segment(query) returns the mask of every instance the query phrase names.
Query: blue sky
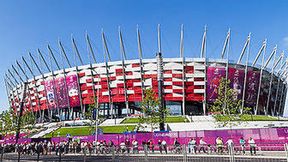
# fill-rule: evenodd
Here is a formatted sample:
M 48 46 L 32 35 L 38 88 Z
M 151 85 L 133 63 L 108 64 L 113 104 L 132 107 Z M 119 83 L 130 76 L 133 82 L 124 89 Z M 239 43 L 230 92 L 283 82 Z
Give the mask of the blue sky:
M 268 43 L 267 54 L 271 51 L 274 45 L 277 44 L 279 51 L 285 50 L 287 54 L 288 42 L 288 14 L 287 10 L 288 6 L 288 1 L 284 0 L 253 0 L 218 0 L 193 1 L 181 0 L 147 0 L 143 1 L 129 0 L 106 0 L 100 1 L 92 0 L 88 1 L 72 0 L 50 0 L 44 1 L 32 0 L 26 1 L 0 0 L 0 54 L 2 59 L 0 59 L 0 73 L 2 77 L 9 67 L 23 56 L 27 58 L 27 54 L 30 50 L 36 57 L 36 49 L 40 47 L 46 58 L 48 54 L 46 47 L 48 43 L 56 50 L 55 53 L 61 64 L 63 60 L 56 51 L 58 51 L 57 40 L 61 39 L 65 46 L 70 59 L 73 60 L 74 56 L 71 46 L 71 34 L 76 40 L 81 54 L 86 63 L 88 61 L 84 36 L 87 31 L 90 35 L 99 63 L 103 60 L 101 39 L 100 35 L 102 27 L 108 39 L 108 44 L 112 60 L 120 60 L 118 33 L 118 26 L 120 25 L 123 32 L 127 55 L 129 59 L 137 58 L 136 24 L 138 24 L 141 30 L 144 56 L 146 58 L 150 58 L 154 57 L 157 50 L 157 24 L 161 24 L 162 36 L 162 43 L 163 55 L 166 57 L 175 57 L 179 56 L 179 37 L 180 25 L 184 24 L 185 31 L 184 40 L 184 55 L 187 57 L 198 57 L 200 53 L 201 39 L 205 25 L 208 25 L 207 42 L 207 57 L 215 58 L 219 57 L 228 28 L 231 28 L 232 33 L 230 54 L 232 59 L 237 60 L 243 46 L 245 40 L 249 32 L 252 32 L 251 45 L 251 55 L 250 60 L 253 60 L 264 38 L 268 38 Z M 6 109 L 8 105 L 3 79 L 0 79 L 0 110 Z

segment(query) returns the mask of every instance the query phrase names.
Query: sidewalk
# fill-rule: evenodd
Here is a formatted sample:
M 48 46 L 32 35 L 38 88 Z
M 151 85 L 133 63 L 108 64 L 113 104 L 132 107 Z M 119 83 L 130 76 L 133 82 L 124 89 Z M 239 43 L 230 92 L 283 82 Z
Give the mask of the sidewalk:
M 250 155 L 250 152 L 248 152 L 244 155 L 234 155 L 235 157 L 246 158 L 271 158 L 276 159 L 274 158 L 281 159 L 287 159 L 285 151 L 261 151 L 263 152 L 259 152 L 255 155 Z M 192 157 L 230 157 L 230 155 L 226 154 L 215 154 L 217 153 L 209 154 L 202 153 L 200 154 L 192 154 L 187 153 L 187 156 Z M 167 153 L 169 154 L 162 153 L 161 155 L 157 150 L 157 152 L 151 153 L 148 152 L 147 156 L 161 157 L 168 156 L 173 157 L 177 156 L 178 157 L 182 157 L 184 153 L 178 154 Z M 145 153 L 142 151 L 139 152 L 141 153 L 135 154 L 131 153 L 115 154 L 117 156 L 133 156 L 137 157 L 140 156 L 145 156 Z M 84 154 L 82 153 L 75 153 L 77 154 L 71 153 L 69 153 L 62 156 L 68 155 L 66 156 L 80 156 Z M 112 156 L 112 154 L 93 154 L 92 152 L 91 156 Z M 89 156 L 89 153 L 85 155 Z

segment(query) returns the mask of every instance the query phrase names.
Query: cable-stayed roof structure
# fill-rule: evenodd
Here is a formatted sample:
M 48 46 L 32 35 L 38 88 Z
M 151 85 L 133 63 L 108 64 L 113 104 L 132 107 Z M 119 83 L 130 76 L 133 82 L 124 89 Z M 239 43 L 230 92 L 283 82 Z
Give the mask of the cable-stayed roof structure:
M 24 102 L 24 111 L 31 111 L 36 115 L 39 122 L 50 121 L 55 119 L 70 120 L 77 118 L 84 118 L 89 105 L 96 102 L 100 114 L 109 118 L 121 117 L 141 113 L 140 102 L 144 99 L 144 89 L 151 88 L 161 100 L 163 106 L 169 108 L 172 115 L 186 115 L 197 114 L 205 115 L 209 113 L 209 108 L 216 99 L 221 78 L 226 78 L 230 80 L 230 86 L 235 92 L 235 98 L 242 99 L 242 105 L 239 113 L 243 112 L 244 107 L 251 107 L 254 114 L 277 115 L 282 115 L 284 110 L 287 90 L 286 78 L 288 73 L 284 53 L 278 54 L 277 46 L 266 56 L 267 39 L 264 40 L 258 51 L 255 58 L 251 58 L 251 45 L 252 34 L 249 33 L 238 58 L 237 62 L 229 60 L 231 32 L 230 28 L 223 42 L 223 47 L 218 59 L 207 58 L 207 39 L 208 31 L 205 25 L 198 57 L 185 57 L 183 53 L 184 49 L 184 25 L 181 25 L 180 36 L 179 57 L 171 58 L 166 58 L 164 53 L 162 53 L 160 24 L 157 28 L 157 49 L 155 58 L 143 58 L 142 48 L 141 31 L 138 25 L 135 34 L 137 38 L 138 59 L 127 59 L 125 42 L 121 28 L 118 31 L 120 61 L 111 61 L 109 46 L 104 30 L 102 30 L 101 35 L 103 54 L 95 53 L 92 41 L 87 32 L 85 36 L 86 52 L 80 51 L 76 39 L 71 35 L 72 52 L 68 51 L 62 42 L 58 39 L 58 50 L 55 50 L 49 43 L 46 50 L 37 49 L 35 53 L 29 52 L 27 57 L 23 57 L 8 69 L 4 77 L 5 83 L 10 105 L 16 112 L 20 112 L 20 101 Z M 74 55 L 74 63 L 69 59 L 68 55 Z M 67 68 L 60 62 L 59 57 L 67 64 Z M 85 64 L 84 57 L 89 58 L 89 63 Z M 104 58 L 102 62 L 96 62 L 99 58 Z M 25 98 L 21 99 L 22 93 L 26 93 Z M 25 84 L 28 88 L 24 91 Z M 255 66 L 258 62 L 261 66 Z

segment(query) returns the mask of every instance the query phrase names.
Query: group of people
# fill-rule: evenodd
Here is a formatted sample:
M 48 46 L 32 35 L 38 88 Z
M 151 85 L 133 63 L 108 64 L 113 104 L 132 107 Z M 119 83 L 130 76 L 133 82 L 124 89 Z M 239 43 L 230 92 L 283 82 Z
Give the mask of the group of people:
M 116 145 L 111 139 L 108 143 L 104 140 L 98 141 L 88 142 L 77 140 L 62 141 L 54 142 L 50 141 L 34 142 L 28 142 L 20 144 L 1 144 L 1 148 L 5 150 L 10 152 L 15 151 L 21 154 L 33 155 L 34 154 L 51 155 L 53 151 L 58 155 L 70 153 L 96 154 L 108 154 L 113 152 L 118 153 L 131 153 L 136 154 L 140 152 L 140 150 L 146 153 L 154 153 L 155 150 L 159 150 L 160 154 L 165 153 L 167 154 L 169 149 L 173 153 L 181 153 L 184 149 L 177 138 L 174 139 L 173 146 L 168 146 L 166 141 L 162 139 L 161 141 L 160 138 L 155 145 L 153 139 L 147 140 L 143 140 L 141 144 L 135 139 L 129 139 L 127 138 Z M 202 137 L 197 142 L 196 138 L 191 138 L 186 145 L 188 149 L 188 153 L 196 154 L 201 152 L 210 154 L 214 151 L 219 154 L 223 154 L 226 149 L 229 154 L 232 154 L 236 149 L 234 141 L 230 137 L 225 143 L 221 137 L 217 137 L 215 140 L 215 144 L 207 144 Z M 246 141 L 242 136 L 239 140 L 239 147 L 241 152 L 245 155 L 246 146 L 249 146 L 251 155 L 256 154 L 256 143 L 252 137 L 247 140 Z
M 142 142 L 142 146 L 140 149 L 138 141 L 135 139 L 132 140 L 132 144 L 129 139 L 125 139 L 127 140 L 121 142 L 119 145 L 120 147 L 119 146 L 120 151 L 118 150 L 116 150 L 116 153 L 130 153 L 132 149 L 132 152 L 133 154 L 138 153 L 141 149 L 145 152 L 154 153 L 155 149 L 155 147 L 154 143 L 152 139 L 145 141 L 147 140 L 143 140 Z M 158 143 L 157 143 L 159 150 L 161 154 L 164 152 L 167 154 L 167 142 L 164 140 L 158 140 Z
M 199 154 L 202 151 L 209 154 L 213 152 L 214 151 L 218 153 L 219 154 L 223 154 L 226 147 L 228 154 L 232 154 L 236 149 L 235 148 L 235 144 L 231 137 L 224 143 L 223 138 L 218 136 L 217 137 L 215 141 L 215 147 L 211 147 L 213 146 L 211 144 L 207 144 L 203 139 L 204 138 L 200 138 L 199 142 L 199 146 L 195 138 L 191 138 L 188 143 L 188 153 L 196 154 L 197 150 L 198 150 Z M 256 145 L 255 141 L 251 136 L 247 141 L 248 145 L 250 149 L 250 154 L 252 155 L 256 155 Z M 241 150 L 242 154 L 245 154 L 247 144 L 243 137 L 242 136 L 239 140 L 240 152 Z
M 109 149 L 107 148 L 112 148 L 114 145 L 113 141 L 109 141 L 107 144 L 106 141 L 89 142 L 85 142 L 85 141 L 81 142 L 76 140 L 71 141 L 71 140 L 67 141 L 62 141 L 54 142 L 50 141 L 32 142 L 27 142 L 19 144 L 1 144 L 1 150 L 2 148 L 4 152 L 16 152 L 20 154 L 35 155 L 33 154 L 50 155 L 54 152 L 58 155 L 61 154 L 61 155 L 69 153 L 74 153 L 93 154 L 91 153 L 101 154 L 108 153 Z

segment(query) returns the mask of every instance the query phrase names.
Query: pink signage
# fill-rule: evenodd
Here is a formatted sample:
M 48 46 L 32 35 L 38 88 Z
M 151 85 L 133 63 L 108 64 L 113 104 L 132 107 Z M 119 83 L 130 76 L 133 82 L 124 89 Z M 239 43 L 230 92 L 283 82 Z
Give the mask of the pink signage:
M 58 107 L 60 108 L 64 108 L 68 107 L 68 99 L 67 88 L 65 84 L 65 80 L 64 77 L 60 77 L 55 79 L 55 93 L 57 97 L 58 103 Z
M 218 95 L 218 87 L 220 84 L 220 82 L 221 78 L 225 78 L 226 72 L 225 68 L 223 67 L 208 67 L 207 72 L 207 100 L 211 102 L 215 101 Z
M 57 107 L 56 104 L 56 98 L 54 88 L 55 88 L 54 85 L 54 80 L 52 79 L 48 79 L 50 80 L 45 80 L 45 86 L 46 92 L 48 103 L 49 109 L 52 109 Z
M 259 81 L 260 73 L 259 71 L 255 71 L 252 69 L 250 69 L 247 74 L 246 91 L 245 97 L 245 101 L 247 105 L 247 106 L 252 107 L 256 106 L 257 99 L 257 95 L 259 86 Z
M 234 90 L 235 94 L 235 99 L 242 99 L 243 90 L 244 80 L 244 69 L 243 69 L 239 67 L 229 67 L 229 72 L 228 77 L 230 81 L 230 85 L 233 90 Z
M 68 94 L 71 108 L 72 107 L 75 107 L 80 106 L 79 90 L 78 85 L 78 80 L 76 75 L 69 75 L 67 76 L 66 77 L 66 82 L 68 90 Z

